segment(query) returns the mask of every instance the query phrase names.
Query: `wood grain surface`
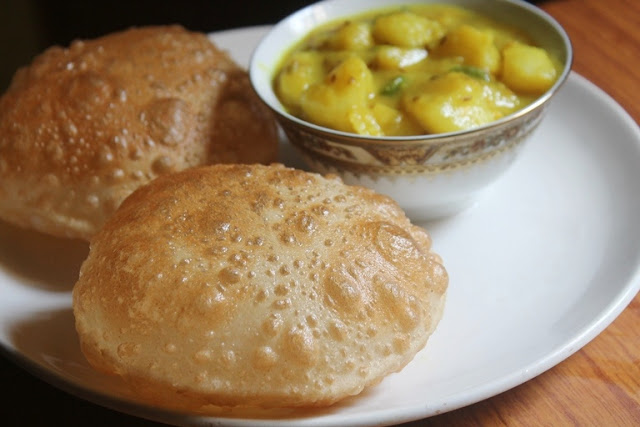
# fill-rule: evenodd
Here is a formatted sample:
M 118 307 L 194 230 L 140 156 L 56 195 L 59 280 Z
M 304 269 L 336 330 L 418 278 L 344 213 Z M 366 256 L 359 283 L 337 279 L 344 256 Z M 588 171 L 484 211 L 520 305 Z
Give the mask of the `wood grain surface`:
M 552 369 L 522 385 L 495 397 L 468 407 L 408 425 L 447 426 L 640 426 L 640 295 L 637 295 L 623 313 L 595 339 L 569 358 Z M 548 0 L 537 2 L 539 6 L 555 18 L 568 32 L 574 48 L 573 70 L 585 77 L 609 94 L 640 124 L 640 0 Z M 640 197 L 640 183 L 638 183 L 638 197 Z

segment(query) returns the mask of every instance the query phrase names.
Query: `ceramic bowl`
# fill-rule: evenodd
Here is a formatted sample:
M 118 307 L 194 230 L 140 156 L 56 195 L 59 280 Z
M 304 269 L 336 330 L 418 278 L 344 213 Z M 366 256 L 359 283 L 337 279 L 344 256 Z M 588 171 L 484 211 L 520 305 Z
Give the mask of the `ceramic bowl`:
M 249 69 L 252 84 L 259 96 L 273 111 L 288 139 L 295 147 L 311 170 L 324 174 L 331 173 L 339 175 L 346 183 L 365 186 L 394 198 L 412 220 L 428 220 L 454 214 L 469 206 L 513 164 L 523 145 L 529 139 L 544 117 L 550 102 L 569 74 L 572 61 L 572 47 L 566 32 L 552 17 L 531 4 L 517 0 L 349 0 L 327 0 L 313 4 L 290 15 L 275 25 L 259 43 L 252 56 Z M 396 5 L 431 3 L 448 3 L 479 11 L 495 19 L 523 29 L 531 36 L 536 44 L 556 54 L 564 65 L 556 82 L 549 90 L 528 106 L 495 122 L 467 131 L 406 137 L 369 137 L 334 130 L 309 123 L 288 113 L 275 95 L 273 81 L 284 54 L 314 28 L 327 22 L 368 11 Z

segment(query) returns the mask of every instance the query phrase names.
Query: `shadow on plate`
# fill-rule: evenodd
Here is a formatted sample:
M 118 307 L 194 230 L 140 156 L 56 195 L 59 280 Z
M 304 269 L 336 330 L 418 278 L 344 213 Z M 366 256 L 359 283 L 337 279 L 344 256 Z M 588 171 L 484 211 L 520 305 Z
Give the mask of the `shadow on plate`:
M 34 231 L 21 228 L 0 221 L 0 268 L 13 275 L 18 277 L 22 283 L 51 291 L 69 292 L 76 282 L 81 264 L 88 255 L 89 246 L 87 241 L 59 238 Z
M 74 316 L 71 308 L 63 308 L 59 309 L 32 313 L 27 317 L 12 324 L 10 332 L 12 343 L 19 352 L 38 364 L 45 366 L 50 370 L 65 376 L 69 375 L 71 366 L 71 371 L 79 369 L 84 376 L 89 368 L 81 352 L 79 342 L 76 334 Z
M 89 365 L 81 351 L 75 328 L 73 312 L 71 308 L 38 312 L 13 324 L 10 331 L 11 340 L 18 354 L 23 355 L 15 360 L 33 374 L 55 386 L 80 397 L 117 411 L 163 423 L 190 424 L 200 424 L 209 417 L 233 419 L 278 420 L 292 420 L 328 416 L 355 404 L 360 399 L 364 398 L 373 391 L 367 390 L 357 396 L 347 398 L 328 408 L 296 409 L 292 408 L 272 409 L 247 408 L 207 407 L 203 413 L 186 414 L 160 408 L 154 408 L 141 403 L 123 381 L 96 371 Z

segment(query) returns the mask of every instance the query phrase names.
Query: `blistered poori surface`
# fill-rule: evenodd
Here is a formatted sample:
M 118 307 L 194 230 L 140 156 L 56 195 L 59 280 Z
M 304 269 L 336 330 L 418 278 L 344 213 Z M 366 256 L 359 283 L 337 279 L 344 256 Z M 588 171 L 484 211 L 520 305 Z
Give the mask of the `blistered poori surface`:
M 425 344 L 442 315 L 448 278 L 438 256 L 431 251 L 431 239 L 424 229 L 412 225 L 392 200 L 363 188 L 346 186 L 339 180 L 279 166 L 216 165 L 162 177 L 131 195 L 93 241 L 74 291 L 74 315 L 84 354 L 96 368 L 123 376 L 145 398 L 158 405 L 206 412 L 206 405 L 309 406 L 326 405 L 358 392 L 405 366 Z
M 160 175 L 193 166 L 211 163 L 269 163 L 277 158 L 277 133 L 273 119 L 252 91 L 247 74 L 224 52 L 216 48 L 204 34 L 190 32 L 178 26 L 135 28 L 91 40 L 73 42 L 69 48 L 53 47 L 36 57 L 30 65 L 18 70 L 8 90 L 0 99 L 0 218 L 27 227 L 61 236 L 89 238 L 114 211 L 124 198 L 140 185 Z

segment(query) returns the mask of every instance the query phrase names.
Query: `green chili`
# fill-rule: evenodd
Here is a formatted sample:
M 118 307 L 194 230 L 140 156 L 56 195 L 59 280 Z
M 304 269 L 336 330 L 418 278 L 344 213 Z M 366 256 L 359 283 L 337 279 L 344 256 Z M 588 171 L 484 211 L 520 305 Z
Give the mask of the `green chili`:
M 405 80 L 406 80 L 404 76 L 397 76 L 389 81 L 381 90 L 381 94 L 387 96 L 391 96 L 396 94 L 401 88 L 405 84 Z
M 489 81 L 489 77 L 488 73 L 484 70 L 480 68 L 472 66 L 466 65 L 461 65 L 453 67 L 449 71 L 456 71 L 461 72 L 471 77 L 485 81 Z

